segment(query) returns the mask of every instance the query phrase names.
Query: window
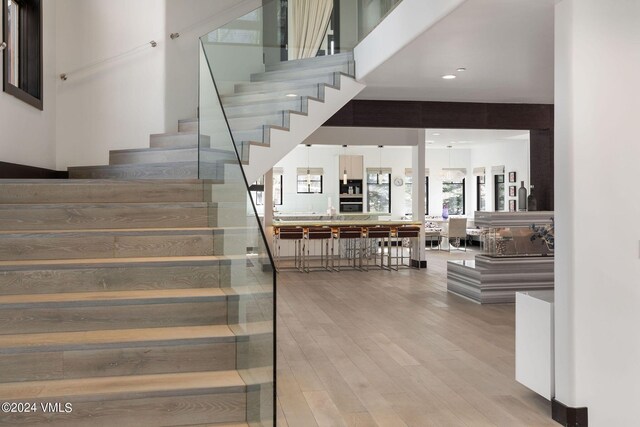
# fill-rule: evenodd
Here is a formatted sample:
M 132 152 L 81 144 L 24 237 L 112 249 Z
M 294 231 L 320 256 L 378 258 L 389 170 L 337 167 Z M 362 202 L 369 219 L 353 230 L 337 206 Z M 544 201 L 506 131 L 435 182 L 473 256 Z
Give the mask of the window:
M 465 179 L 464 178 L 454 181 L 447 181 L 443 182 L 443 205 L 448 207 L 449 215 L 465 215 Z
M 273 174 L 273 191 L 274 205 L 279 206 L 283 205 L 283 174 Z
M 297 176 L 297 194 L 323 194 L 323 169 L 319 168 L 311 168 L 309 169 L 298 169 Z
M 8 43 L 3 53 L 4 62 L 3 85 L 4 91 L 41 110 L 43 106 L 42 101 L 42 34 L 41 27 L 42 23 L 41 0 L 2 0 L 3 6 L 3 39 Z
M 505 174 L 495 175 L 495 203 L 494 207 L 496 212 L 505 211 Z
M 283 174 L 273 174 L 273 205 L 278 205 L 278 206 L 283 204 Z M 264 205 L 264 191 L 257 190 L 259 191 L 251 191 L 252 196 L 256 206 L 260 206 Z M 257 188 L 264 188 L 264 177 L 263 177 L 255 183 L 250 187 Z
M 367 170 L 367 185 L 368 211 L 370 212 L 391 213 L 391 171 L 388 169 L 375 169 L 375 173 L 371 170 Z
M 482 176 L 477 176 L 477 193 L 476 191 L 477 197 L 477 211 L 486 211 L 486 176 Z
M 406 175 L 405 180 L 405 211 L 406 215 L 412 215 L 413 206 L 412 203 L 412 179 L 412 175 Z M 427 175 L 425 178 L 425 214 L 428 215 L 429 213 L 429 178 Z

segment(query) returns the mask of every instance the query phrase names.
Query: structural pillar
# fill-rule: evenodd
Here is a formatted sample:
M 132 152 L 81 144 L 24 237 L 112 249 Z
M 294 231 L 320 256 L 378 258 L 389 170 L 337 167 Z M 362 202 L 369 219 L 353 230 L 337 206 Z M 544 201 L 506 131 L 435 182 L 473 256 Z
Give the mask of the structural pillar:
M 412 265 L 421 268 L 427 268 L 425 248 L 425 243 L 426 237 L 424 227 L 424 223 L 426 212 L 426 190 L 425 185 L 426 177 L 425 173 L 426 159 L 426 131 L 422 128 L 418 133 L 418 140 L 416 145 L 412 148 L 412 213 L 414 221 L 419 221 L 423 224 L 421 228 L 420 236 L 417 243 L 414 243 Z

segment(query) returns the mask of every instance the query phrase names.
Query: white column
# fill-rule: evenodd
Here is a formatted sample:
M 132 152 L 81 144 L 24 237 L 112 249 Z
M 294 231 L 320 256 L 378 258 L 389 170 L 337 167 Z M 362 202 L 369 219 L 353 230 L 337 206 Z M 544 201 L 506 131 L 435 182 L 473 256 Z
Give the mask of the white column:
M 425 174 L 426 158 L 426 131 L 421 129 L 418 133 L 418 138 L 417 145 L 413 147 L 412 152 L 412 212 L 414 221 L 420 221 L 424 223 L 426 207 L 425 199 L 426 195 L 425 182 L 426 178 Z M 420 236 L 417 243 L 413 249 L 413 258 L 412 262 L 420 262 L 425 260 L 425 235 L 424 226 L 422 226 Z
M 274 192 L 273 183 L 273 169 L 271 169 L 264 175 L 264 221 L 265 233 L 267 234 L 267 238 L 270 243 L 272 241 L 271 237 L 273 236 L 273 220 L 274 216 L 273 207 Z
M 555 346 L 556 400 L 573 407 L 588 406 L 589 424 L 594 426 L 637 425 L 637 406 L 640 401 L 640 335 L 637 330 L 640 323 L 640 200 L 638 187 L 640 88 L 640 0 L 564 0 L 556 6 L 555 183 L 556 232 L 555 295 Z M 603 248 L 595 239 L 607 241 Z

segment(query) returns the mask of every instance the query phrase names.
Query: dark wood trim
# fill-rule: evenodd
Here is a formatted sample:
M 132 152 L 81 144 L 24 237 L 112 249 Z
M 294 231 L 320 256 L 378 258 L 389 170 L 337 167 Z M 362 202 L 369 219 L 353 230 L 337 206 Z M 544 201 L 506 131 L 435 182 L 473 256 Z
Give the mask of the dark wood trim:
M 67 171 L 59 171 L 42 168 L 23 165 L 3 162 L 0 162 L 0 179 L 68 179 L 69 175 Z
M 518 104 L 408 101 L 352 100 L 326 122 L 324 126 L 406 128 L 432 128 L 477 129 L 536 130 L 553 129 L 553 122 L 554 106 L 550 104 Z
M 569 407 L 554 399 L 552 401 L 552 416 L 553 420 L 566 427 L 588 427 L 588 408 L 584 407 L 578 408 Z
M 538 210 L 554 210 L 554 105 L 550 104 L 467 103 L 461 102 L 405 101 L 352 100 L 326 122 L 324 126 L 348 127 L 422 128 L 479 129 L 529 130 L 531 132 L 530 147 L 531 185 L 535 186 L 534 193 L 538 202 Z

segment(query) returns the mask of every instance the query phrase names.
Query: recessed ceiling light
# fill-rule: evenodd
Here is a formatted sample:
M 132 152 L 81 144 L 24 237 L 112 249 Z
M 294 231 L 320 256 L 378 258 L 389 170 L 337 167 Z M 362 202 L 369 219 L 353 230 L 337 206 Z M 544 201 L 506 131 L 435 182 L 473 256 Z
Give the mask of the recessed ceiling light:
M 444 75 L 443 74 L 442 79 L 449 80 L 456 79 L 457 77 L 458 76 L 451 74 L 447 74 L 449 75 Z
M 291 93 L 292 94 L 287 94 L 286 97 L 296 97 L 299 95 L 295 94 Z
M 436 142 L 432 140 L 427 140 L 427 143 L 432 144 Z
M 434 133 L 431 135 L 435 136 L 439 136 L 442 134 L 438 133 Z
M 459 68 L 458 67 L 457 72 L 463 72 L 467 71 L 467 69 L 463 67 Z

